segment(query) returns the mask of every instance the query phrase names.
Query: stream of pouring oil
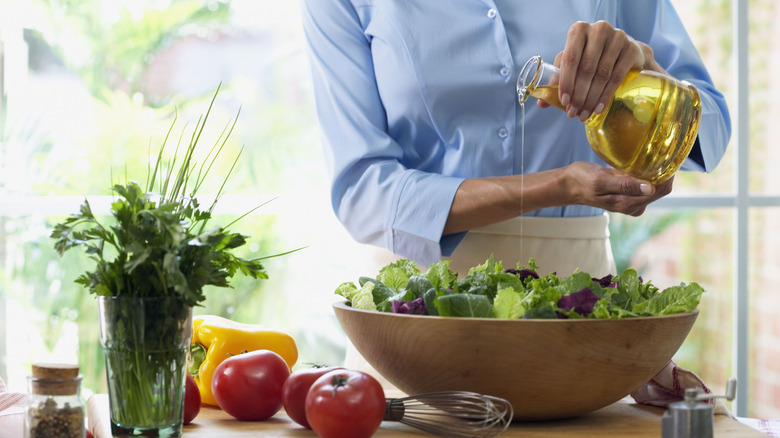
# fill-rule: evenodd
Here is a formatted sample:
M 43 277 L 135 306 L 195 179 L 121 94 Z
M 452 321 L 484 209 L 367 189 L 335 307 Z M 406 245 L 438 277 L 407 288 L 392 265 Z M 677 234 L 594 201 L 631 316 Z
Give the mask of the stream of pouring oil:
M 524 207 L 524 160 L 525 138 L 525 107 L 524 103 L 520 103 L 521 115 L 521 158 L 520 162 L 521 182 L 520 205 L 521 214 L 525 214 Z M 523 222 L 521 219 L 520 226 L 520 251 L 521 257 L 525 257 L 523 250 L 523 243 L 524 239 L 523 230 Z M 521 261 L 522 260 L 518 260 L 514 262 Z

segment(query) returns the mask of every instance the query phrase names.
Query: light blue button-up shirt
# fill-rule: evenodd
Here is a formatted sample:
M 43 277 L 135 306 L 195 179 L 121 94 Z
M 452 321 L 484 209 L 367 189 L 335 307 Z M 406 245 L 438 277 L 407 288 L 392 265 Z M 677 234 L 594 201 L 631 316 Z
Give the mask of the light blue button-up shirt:
M 325 153 L 331 177 L 332 209 L 356 241 L 380 246 L 425 265 L 451 253 L 466 234 L 441 236 L 457 188 L 465 178 L 531 173 L 565 166 L 575 161 L 603 163 L 588 146 L 583 124 L 554 108 L 540 109 L 534 103 L 525 106 L 525 146 L 521 145 L 522 110 L 517 102 L 516 77 L 525 60 L 536 54 L 551 62 L 565 45 L 567 31 L 573 22 L 605 20 L 653 48 L 656 60 L 674 77 L 692 82 L 699 89 L 702 100 L 702 120 L 696 146 L 683 168 L 689 170 L 712 171 L 723 155 L 730 136 L 729 114 L 723 96 L 717 91 L 672 5 L 665 0 L 555 0 L 533 1 L 507 0 L 303 0 L 303 24 L 309 46 L 317 111 L 325 139 Z M 580 205 L 540 209 L 527 214 L 550 217 L 602 215 L 601 209 Z

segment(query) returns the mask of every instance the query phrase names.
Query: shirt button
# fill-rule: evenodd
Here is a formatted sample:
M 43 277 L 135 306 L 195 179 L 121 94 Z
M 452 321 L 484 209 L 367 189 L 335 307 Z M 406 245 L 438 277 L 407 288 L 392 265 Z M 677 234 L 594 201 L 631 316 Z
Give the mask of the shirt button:
M 510 69 L 506 67 L 502 67 L 499 71 L 500 75 L 504 77 L 508 77 L 510 73 Z
M 504 139 L 508 137 L 508 130 L 504 128 L 500 128 L 498 131 L 498 134 L 499 138 Z
M 496 17 L 497 13 L 496 9 L 491 8 L 491 9 L 488 10 L 487 15 L 488 18 L 492 18 L 491 19 Z

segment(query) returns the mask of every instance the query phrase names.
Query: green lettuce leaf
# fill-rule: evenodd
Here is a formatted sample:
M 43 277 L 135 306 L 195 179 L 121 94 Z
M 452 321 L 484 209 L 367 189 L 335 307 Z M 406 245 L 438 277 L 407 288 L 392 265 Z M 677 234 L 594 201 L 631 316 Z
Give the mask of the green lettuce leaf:
M 501 261 L 494 261 L 492 256 L 483 264 L 471 268 L 466 277 L 459 281 L 457 287 L 457 292 L 481 295 L 486 295 L 491 302 L 494 301 L 499 289 L 511 287 L 518 291 L 524 291 L 523 281 L 516 275 L 506 272 Z
M 373 295 L 374 283 L 369 281 L 364 283 L 359 290 L 352 282 L 343 283 L 336 289 L 335 293 L 342 296 L 351 302 L 353 308 L 368 310 L 377 310 Z
M 377 310 L 385 312 L 392 312 L 392 300 L 399 295 L 399 291 L 391 288 L 378 280 L 367 277 L 361 277 L 360 281 L 361 287 L 368 283 L 373 283 L 372 296 Z
M 658 289 L 649 282 L 644 284 L 639 277 L 638 273 L 633 269 L 626 269 L 622 274 L 613 278 L 613 280 L 618 282 L 617 290 L 611 299 L 615 307 L 623 309 L 631 309 L 637 304 L 645 301 L 658 293 Z
M 477 273 L 491 274 L 500 273 L 504 273 L 503 264 L 501 261 L 495 261 L 492 253 L 485 263 L 471 267 L 466 275 L 471 275 Z
M 348 301 L 352 301 L 353 297 L 356 296 L 359 290 L 354 283 L 350 282 L 343 283 L 335 290 L 335 294 L 339 295 L 343 297 Z
M 423 296 L 423 300 L 427 311 L 429 315 L 435 316 L 439 315 L 437 307 L 438 295 L 437 290 L 431 287 Z
M 443 260 L 431 265 L 430 265 L 428 270 L 424 275 L 437 290 L 445 291 L 454 287 L 457 283 L 457 274 L 449 268 L 451 261 L 447 260 Z
M 494 317 L 493 308 L 492 304 L 485 295 L 461 294 L 454 294 L 442 295 L 437 298 L 437 308 L 439 316 L 468 317 L 474 317 L 489 318 Z
M 635 313 L 639 314 L 659 316 L 693 311 L 698 305 L 704 290 L 701 286 L 696 283 L 692 283 L 687 285 L 685 284 L 668 288 L 645 301 L 634 305 L 631 310 Z
M 593 286 L 590 274 L 576 270 L 572 275 L 561 279 L 559 283 L 555 287 L 559 291 L 561 296 L 569 294 L 580 290 L 586 287 L 593 289 Z
M 535 279 L 529 283 L 529 288 L 527 293 L 523 300 L 527 313 L 535 314 L 539 312 L 549 315 L 549 309 L 555 310 L 557 303 L 562 295 L 561 289 L 556 287 L 559 283 L 552 275 Z M 523 317 L 530 317 L 527 314 Z
M 507 288 L 499 289 L 493 302 L 493 309 L 496 318 L 509 319 L 517 319 L 525 314 L 525 306 L 523 302 L 523 295 L 515 291 L 511 286 Z
M 402 259 L 387 265 L 381 269 L 376 279 L 378 280 L 392 289 L 399 290 L 405 287 L 412 276 L 421 274 L 421 272 L 413 261 L 406 259 Z
M 433 286 L 429 280 L 424 276 L 420 275 L 416 275 L 411 277 L 406 285 L 406 289 L 413 294 L 414 298 L 418 298 L 423 296 L 428 290 L 433 289 Z
M 554 302 L 539 302 L 535 307 L 529 310 L 523 315 L 523 319 L 557 319 L 558 315 L 557 307 Z

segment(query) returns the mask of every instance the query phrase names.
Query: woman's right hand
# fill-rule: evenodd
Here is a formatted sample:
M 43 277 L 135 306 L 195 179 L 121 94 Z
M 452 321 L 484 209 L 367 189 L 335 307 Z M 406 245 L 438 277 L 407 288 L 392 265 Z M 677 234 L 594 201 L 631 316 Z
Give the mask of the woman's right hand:
M 673 177 L 661 184 L 656 186 L 646 181 L 640 180 L 610 167 L 605 167 L 598 164 L 586 162 L 576 162 L 564 168 L 565 178 L 565 188 L 571 198 L 569 204 L 576 204 L 587 205 L 619 213 L 635 216 L 640 216 L 649 204 L 669 194 L 672 190 Z
M 652 48 L 647 44 L 637 41 L 620 29 L 605 21 L 591 23 L 579 21 L 568 29 L 565 49 L 556 56 L 555 63 L 560 69 L 559 97 L 561 102 L 567 109 L 568 117 L 585 121 L 591 114 L 602 112 L 627 73 L 631 69 L 648 69 L 666 73 L 655 60 Z

